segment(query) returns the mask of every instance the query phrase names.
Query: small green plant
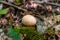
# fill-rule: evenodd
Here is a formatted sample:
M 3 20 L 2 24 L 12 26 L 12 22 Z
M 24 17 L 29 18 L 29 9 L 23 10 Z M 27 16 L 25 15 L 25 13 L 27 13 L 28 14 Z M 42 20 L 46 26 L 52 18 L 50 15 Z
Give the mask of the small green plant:
M 10 27 L 8 31 L 8 36 L 13 37 L 14 40 L 21 40 L 21 39 L 18 33 L 19 33 L 19 29 L 15 28 L 15 29 L 11 27 Z

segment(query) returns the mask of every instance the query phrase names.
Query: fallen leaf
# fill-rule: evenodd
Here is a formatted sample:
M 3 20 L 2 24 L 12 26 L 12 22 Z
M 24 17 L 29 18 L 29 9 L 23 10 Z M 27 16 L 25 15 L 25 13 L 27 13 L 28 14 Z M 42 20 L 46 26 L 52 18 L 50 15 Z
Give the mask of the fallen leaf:
M 5 8 L 7 9 L 0 10 L 0 14 L 6 14 L 7 13 L 9 8 Z

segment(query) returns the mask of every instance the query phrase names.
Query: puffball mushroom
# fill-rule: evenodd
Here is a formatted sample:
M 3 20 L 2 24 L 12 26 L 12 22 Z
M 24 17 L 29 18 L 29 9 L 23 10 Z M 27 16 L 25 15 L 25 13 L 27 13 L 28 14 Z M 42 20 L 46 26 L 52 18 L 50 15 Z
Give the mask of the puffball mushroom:
M 35 17 L 31 15 L 25 15 L 22 19 L 22 23 L 27 26 L 32 26 L 36 24 L 36 22 L 37 22 Z

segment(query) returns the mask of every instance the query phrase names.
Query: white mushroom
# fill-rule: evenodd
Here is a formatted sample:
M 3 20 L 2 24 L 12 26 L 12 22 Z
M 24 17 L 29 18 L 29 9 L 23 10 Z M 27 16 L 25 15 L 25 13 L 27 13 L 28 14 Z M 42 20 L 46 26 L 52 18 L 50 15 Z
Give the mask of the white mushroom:
M 22 19 L 22 23 L 25 25 L 30 26 L 37 24 L 35 23 L 37 22 L 35 17 L 31 15 L 25 15 Z

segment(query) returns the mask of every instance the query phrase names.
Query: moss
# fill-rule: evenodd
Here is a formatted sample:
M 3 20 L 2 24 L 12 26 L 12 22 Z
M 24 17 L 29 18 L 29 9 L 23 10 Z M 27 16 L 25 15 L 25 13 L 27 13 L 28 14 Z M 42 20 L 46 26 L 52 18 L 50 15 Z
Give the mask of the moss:
M 45 32 L 48 32 L 46 33 L 49 35 L 44 34 L 41 34 L 34 29 L 36 28 L 30 27 L 21 27 L 20 30 L 21 35 L 22 34 L 26 34 L 26 39 L 24 40 L 46 40 L 47 39 L 47 35 L 49 37 L 48 35 L 53 36 L 51 35 L 55 34 L 52 32 L 54 31 L 50 29 L 52 28 L 48 28 Z M 18 31 L 17 30 L 17 32 L 18 32 Z
M 25 34 L 27 35 L 26 40 L 39 40 L 40 39 L 40 35 L 34 28 L 30 27 L 23 27 L 20 29 L 20 33 Z

